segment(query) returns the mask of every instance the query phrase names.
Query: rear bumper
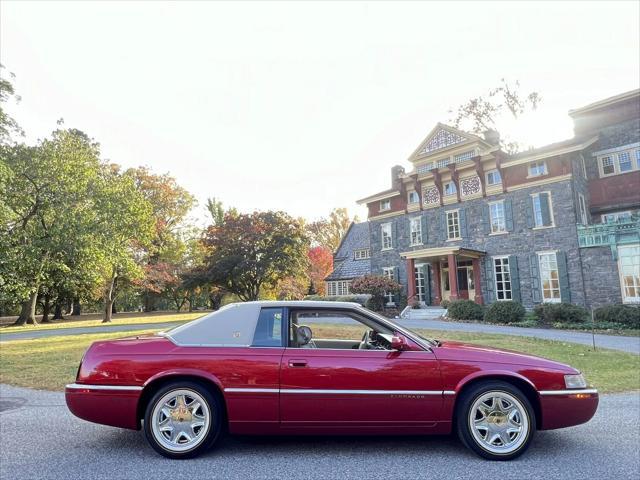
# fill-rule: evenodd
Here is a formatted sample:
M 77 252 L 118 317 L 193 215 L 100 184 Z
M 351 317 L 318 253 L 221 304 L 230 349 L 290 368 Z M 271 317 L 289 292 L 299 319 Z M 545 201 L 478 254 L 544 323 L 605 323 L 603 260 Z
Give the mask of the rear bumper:
M 96 423 L 117 427 L 131 429 L 139 429 L 139 422 L 137 416 L 138 401 L 142 392 L 142 387 L 134 386 L 87 385 L 79 384 L 70 384 L 65 387 L 65 400 L 70 411 L 76 416 L 84 420 Z
M 591 419 L 596 412 L 599 401 L 599 396 L 597 390 L 593 389 L 582 389 L 578 390 L 539 391 L 542 414 L 542 421 L 541 430 L 547 430 L 568 427 L 585 423 Z

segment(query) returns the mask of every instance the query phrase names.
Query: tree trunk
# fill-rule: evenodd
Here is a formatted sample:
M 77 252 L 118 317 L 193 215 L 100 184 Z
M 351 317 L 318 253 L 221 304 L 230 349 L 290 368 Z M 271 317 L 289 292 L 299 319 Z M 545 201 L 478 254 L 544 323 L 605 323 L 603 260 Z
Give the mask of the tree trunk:
M 81 307 L 80 302 L 78 298 L 74 298 L 73 301 L 72 311 L 72 315 L 77 316 L 81 315 Z
M 63 306 L 62 302 L 59 301 L 55 303 L 54 308 L 54 313 L 53 320 L 64 320 L 63 311 Z
M 73 309 L 73 303 L 72 299 L 68 299 L 67 301 L 66 308 L 66 315 L 72 315 Z
M 114 301 L 112 305 L 112 314 L 116 314 L 117 312 L 117 310 L 115 300 Z
M 115 282 L 117 274 L 115 267 L 114 266 L 112 274 L 106 289 L 105 288 L 104 300 L 105 306 L 104 317 L 102 323 L 110 323 L 112 318 L 114 298 L 114 292 Z
M 18 318 L 13 325 L 37 324 L 38 323 L 35 317 L 35 312 L 38 290 L 37 290 L 31 294 L 28 300 L 24 301 L 22 305 L 21 312 Z
M 42 316 L 41 323 L 50 323 L 49 316 L 49 315 L 51 308 L 51 299 L 49 294 L 46 294 L 43 299 L 43 311 Z

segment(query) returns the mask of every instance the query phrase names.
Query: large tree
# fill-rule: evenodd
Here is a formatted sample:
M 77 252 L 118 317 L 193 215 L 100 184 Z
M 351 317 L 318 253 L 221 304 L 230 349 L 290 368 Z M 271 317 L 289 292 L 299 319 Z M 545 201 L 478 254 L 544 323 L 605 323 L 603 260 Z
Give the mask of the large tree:
M 306 269 L 307 263 L 308 238 L 302 223 L 283 212 L 257 212 L 250 214 L 240 214 L 230 212 L 226 214 L 222 225 L 213 225 L 208 228 L 204 242 L 209 251 L 206 260 L 206 268 L 208 281 L 239 297 L 243 301 L 257 300 L 263 288 L 274 289 L 283 278 L 299 276 Z
M 336 208 L 332 210 L 327 219 L 324 218 L 313 222 L 307 225 L 307 230 L 309 234 L 311 241 L 314 246 L 323 246 L 327 248 L 333 253 L 337 250 L 342 239 L 352 222 L 359 222 L 357 217 L 351 219 L 346 208 Z
M 99 173 L 98 146 L 84 134 L 76 130 L 57 130 L 51 137 L 32 147 L 21 145 L 5 146 L 1 149 L 0 165 L 7 172 L 3 195 L 0 199 L 4 218 L 0 230 L 0 242 L 4 253 L 0 268 L 4 292 L 9 292 L 22 302 L 22 309 L 16 324 L 35 323 L 35 310 L 39 289 L 47 281 L 52 272 L 68 270 L 72 259 L 89 250 L 89 245 L 94 241 L 92 199 L 92 189 Z
M 24 134 L 16 120 L 7 113 L 4 105 L 11 100 L 19 103 L 20 97 L 16 94 L 13 83 L 15 77 L 13 73 L 7 72 L 4 66 L 0 63 L 0 145 L 6 145 L 12 143 L 12 136 L 21 136 Z
M 309 270 L 308 274 L 310 282 L 310 293 L 316 293 L 321 295 L 325 295 L 325 286 L 324 279 L 330 274 L 333 269 L 333 257 L 332 253 L 327 247 L 321 246 L 311 247 L 308 253 L 309 263 Z

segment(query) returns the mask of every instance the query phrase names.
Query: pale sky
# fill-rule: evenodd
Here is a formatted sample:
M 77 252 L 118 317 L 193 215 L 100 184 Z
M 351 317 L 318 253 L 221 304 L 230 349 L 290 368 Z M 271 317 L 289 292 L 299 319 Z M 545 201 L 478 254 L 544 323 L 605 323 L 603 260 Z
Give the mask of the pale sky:
M 432 3 L 284 3 L 46 2 L 1 2 L 0 61 L 17 76 L 15 84 L 23 102 L 9 109 L 26 131 L 28 143 L 48 135 L 62 116 L 66 127 L 80 128 L 101 143 L 103 157 L 126 166 L 148 165 L 158 173 L 169 172 L 202 203 L 211 195 L 241 210 L 278 209 L 311 219 L 327 215 L 331 208 L 344 206 L 364 217 L 355 200 L 389 187 L 391 165 L 410 166 L 406 159 L 438 121 L 447 122 L 450 108 L 497 85 L 502 76 L 540 92 L 544 100 L 539 112 L 508 128 L 514 137 L 536 146 L 572 137 L 572 125 L 566 111 L 640 86 L 639 2 Z

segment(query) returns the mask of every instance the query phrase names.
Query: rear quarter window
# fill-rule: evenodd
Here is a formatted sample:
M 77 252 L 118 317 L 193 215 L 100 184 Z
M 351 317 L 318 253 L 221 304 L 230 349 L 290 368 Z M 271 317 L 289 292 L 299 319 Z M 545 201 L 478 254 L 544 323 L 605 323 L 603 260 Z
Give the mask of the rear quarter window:
M 279 347 L 283 345 L 282 329 L 283 315 L 283 308 L 262 308 L 259 314 L 252 344 L 252 346 L 261 347 Z

